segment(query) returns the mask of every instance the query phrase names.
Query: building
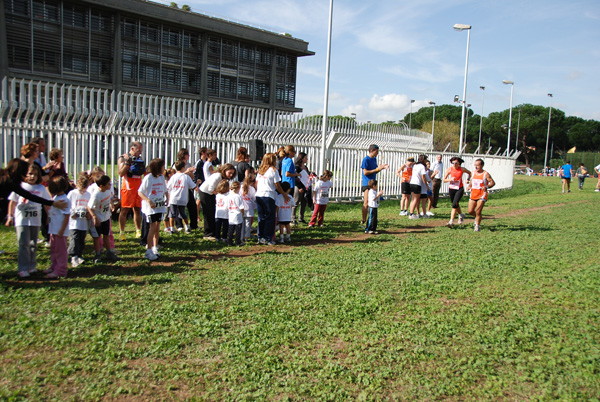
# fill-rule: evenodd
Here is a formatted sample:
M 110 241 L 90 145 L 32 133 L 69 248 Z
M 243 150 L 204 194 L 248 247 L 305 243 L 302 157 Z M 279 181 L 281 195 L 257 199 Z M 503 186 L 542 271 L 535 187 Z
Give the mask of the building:
M 294 112 L 302 111 L 295 106 L 297 64 L 298 57 L 313 55 L 308 49 L 308 43 L 285 34 L 280 34 L 144 0 L 0 0 L 0 82 L 4 77 L 29 79 L 66 84 L 83 85 L 114 90 L 165 96 L 194 99 L 204 102 L 215 102 L 266 108 L 279 111 Z

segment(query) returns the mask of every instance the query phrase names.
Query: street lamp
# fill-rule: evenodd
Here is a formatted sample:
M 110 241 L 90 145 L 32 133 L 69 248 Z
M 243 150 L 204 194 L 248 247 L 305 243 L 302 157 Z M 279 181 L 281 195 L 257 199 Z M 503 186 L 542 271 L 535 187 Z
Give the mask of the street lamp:
M 515 150 L 518 151 L 518 144 L 519 134 L 520 124 L 521 108 L 519 108 L 518 111 L 518 119 L 517 128 L 516 139 L 516 143 Z
M 467 104 L 466 107 L 466 111 L 465 128 L 465 136 L 464 141 L 465 143 L 467 142 L 466 135 L 467 137 L 468 121 L 468 110 L 471 106 L 471 104 Z
M 483 116 L 484 104 L 484 100 L 485 86 L 481 86 L 479 87 L 482 91 L 482 106 L 480 120 L 480 128 L 479 132 L 478 149 L 480 153 L 481 151 L 481 145 L 482 125 Z
M 553 95 L 550 93 L 548 93 L 548 97 L 550 97 L 550 106 L 548 122 L 547 138 L 545 152 L 544 170 L 544 172 L 547 166 L 548 146 L 550 130 L 551 117 L 552 105 L 552 99 Z
M 459 154 L 462 153 L 463 135 L 463 129 L 464 125 L 466 100 L 467 80 L 468 67 L 469 51 L 471 25 L 461 24 L 456 24 L 452 27 L 457 31 L 467 30 L 468 34 L 467 39 L 467 43 L 466 58 L 464 79 L 463 96 L 463 105 L 461 117 L 461 122 L 459 142 Z
M 511 85 L 510 110 L 509 113 L 508 136 L 506 154 L 508 158 L 510 155 L 510 139 L 511 135 L 512 113 L 512 106 L 513 98 L 514 82 L 512 81 L 506 80 L 502 80 L 503 84 L 507 85 Z
M 409 132 L 412 128 L 412 104 L 416 101 L 411 99 L 410 102 L 410 110 L 409 127 Z
M 432 101 L 429 101 L 428 103 L 433 106 L 433 112 L 432 129 L 432 137 L 434 136 L 435 120 L 435 107 L 436 103 Z
M 352 119 L 356 120 L 357 115 L 355 114 L 357 113 L 352 113 L 350 114 Z

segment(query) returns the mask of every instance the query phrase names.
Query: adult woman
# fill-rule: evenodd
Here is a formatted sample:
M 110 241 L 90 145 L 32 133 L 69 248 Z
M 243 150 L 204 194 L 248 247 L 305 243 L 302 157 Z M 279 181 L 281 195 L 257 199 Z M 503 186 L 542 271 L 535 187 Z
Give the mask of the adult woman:
M 287 145 L 284 149 L 284 157 L 281 163 L 281 172 L 282 182 L 286 182 L 290 184 L 290 191 L 289 195 L 292 196 L 294 195 L 294 191 L 296 179 L 300 174 L 296 172 L 294 161 L 293 159 L 296 155 L 296 151 L 294 145 Z
M 267 153 L 263 157 L 262 163 L 257 173 L 257 183 L 256 200 L 258 215 L 258 235 L 259 243 L 273 245 L 277 244 L 273 240 L 275 233 L 275 226 L 276 210 L 275 199 L 278 192 L 283 195 L 284 201 L 288 202 L 289 197 L 282 189 L 280 183 L 280 176 L 276 168 L 277 158 L 275 154 L 271 153 Z
M 409 219 L 419 219 L 419 214 L 414 212 L 416 209 L 420 200 L 422 200 L 422 209 L 425 210 L 425 204 L 427 196 L 426 192 L 431 189 L 427 183 L 427 170 L 426 168 L 427 156 L 422 154 L 418 156 L 417 162 L 413 166 L 411 178 L 410 180 L 411 196 L 410 212 Z M 423 215 L 425 218 L 427 215 Z
M 294 224 L 298 224 L 297 217 L 297 208 L 300 207 L 300 222 L 305 223 L 304 216 L 306 208 L 310 195 L 308 194 L 310 189 L 309 184 L 309 172 L 306 166 L 308 159 L 307 155 L 303 152 L 299 152 L 295 161 L 295 168 L 298 175 L 295 181 L 296 189 L 294 193 L 295 206 L 293 208 L 293 220 Z
M 219 182 L 223 179 L 232 180 L 236 173 L 235 167 L 231 164 L 227 163 L 222 165 L 209 177 L 204 181 L 200 187 L 200 197 L 204 219 L 204 238 L 210 240 L 215 240 L 215 220 L 216 198 L 216 189 Z
M 451 167 L 446 170 L 443 181 L 445 183 L 449 183 L 449 193 L 452 204 L 451 218 L 447 225 L 448 227 L 452 227 L 457 213 L 459 213 L 458 224 L 462 224 L 464 220 L 464 214 L 461 213 L 461 209 L 459 203 L 464 193 L 464 188 L 462 176 L 468 174 L 467 183 L 470 183 L 471 172 L 467 169 L 461 166 L 464 160 L 457 156 L 450 158 Z
M 577 170 L 576 173 L 578 179 L 579 185 L 579 190 L 582 190 L 585 179 L 587 177 L 588 171 L 584 164 L 585 163 L 580 163 L 580 165 Z
M 248 150 L 244 147 L 238 148 L 235 160 L 231 163 L 236 169 L 237 175 L 237 179 L 239 182 L 243 182 L 247 170 L 251 168 L 250 164 L 246 161 L 249 157 Z
M 480 229 L 480 224 L 482 217 L 482 211 L 488 196 L 487 189 L 493 187 L 495 183 L 490 174 L 483 170 L 484 163 L 482 159 L 477 159 L 474 164 L 475 169 L 472 178 L 466 189 L 471 191 L 468 207 L 469 214 L 475 216 L 474 231 L 479 233 Z
M 26 144 L 21 147 L 21 159 L 28 163 L 28 165 L 36 164 L 40 169 L 42 173 L 42 182 L 45 183 L 49 180 L 49 175 L 44 169 L 45 167 L 39 164 L 38 159 L 40 154 L 38 145 L 32 142 L 27 144 Z

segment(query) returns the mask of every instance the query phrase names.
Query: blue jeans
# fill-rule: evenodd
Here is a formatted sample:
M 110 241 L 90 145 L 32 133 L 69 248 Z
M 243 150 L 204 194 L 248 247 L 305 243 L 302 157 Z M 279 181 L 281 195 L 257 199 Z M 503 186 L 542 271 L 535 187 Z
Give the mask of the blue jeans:
M 272 240 L 275 234 L 276 209 L 275 200 L 269 197 L 256 197 L 258 224 L 258 238 L 268 241 Z

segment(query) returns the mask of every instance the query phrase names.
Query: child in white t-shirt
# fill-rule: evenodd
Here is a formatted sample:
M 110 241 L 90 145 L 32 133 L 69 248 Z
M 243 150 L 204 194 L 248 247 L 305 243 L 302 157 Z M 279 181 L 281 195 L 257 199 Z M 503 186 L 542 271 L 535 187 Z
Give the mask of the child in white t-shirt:
M 374 234 L 378 234 L 377 229 L 377 214 L 379 203 L 380 198 L 383 194 L 383 191 L 378 191 L 378 184 L 377 180 L 371 179 L 368 183 L 368 205 L 369 209 L 368 213 L 368 217 L 366 225 L 365 233 Z
M 244 217 L 244 202 L 241 196 L 238 194 L 240 189 L 240 183 L 236 181 L 231 184 L 227 199 L 228 203 L 228 245 L 232 247 L 234 237 L 235 235 L 235 241 L 237 246 L 242 246 L 246 244 L 242 240 L 242 233 Z
M 227 242 L 228 234 L 228 228 L 229 212 L 227 195 L 228 195 L 230 185 L 227 180 L 222 180 L 217 184 L 216 190 L 215 221 L 215 235 L 218 241 Z
M 109 237 L 110 229 L 111 207 L 112 192 L 111 185 L 111 178 L 104 174 L 94 181 L 98 187 L 98 191 L 93 193 L 88 204 L 88 210 L 92 217 L 94 225 L 98 235 L 102 237 L 102 242 L 106 250 L 106 260 L 113 262 L 120 260 L 111 250 Z M 94 262 L 98 263 L 102 261 L 100 244 L 95 243 L 95 250 L 96 254 Z
M 241 195 L 244 205 L 244 218 L 242 238 L 244 242 L 248 241 L 251 235 L 251 230 L 254 214 L 256 207 L 256 191 L 255 187 L 256 183 L 256 173 L 249 172 L 245 178 L 239 193 Z
M 329 193 L 332 187 L 331 179 L 333 174 L 330 170 L 325 170 L 313 188 L 313 198 L 314 208 L 311 220 L 309 224 L 309 228 L 313 228 L 317 223 L 319 227 L 323 226 L 324 215 L 329 199 Z
M 48 232 L 50 236 L 50 250 L 51 264 L 49 269 L 45 271 L 47 278 L 53 279 L 61 277 L 66 277 L 68 268 L 67 237 L 64 233 L 68 230 L 70 211 L 70 201 L 65 193 L 69 186 L 67 179 L 62 176 L 52 177 L 48 184 L 48 191 L 54 195 L 53 201 L 61 200 L 66 201 L 69 205 L 63 210 L 51 206 L 49 213 L 49 227 Z
M 190 233 L 189 223 L 186 211 L 186 207 L 188 202 L 189 190 L 193 190 L 196 186 L 196 185 L 189 175 L 185 173 L 186 169 L 186 162 L 183 160 L 179 160 L 173 165 L 177 171 L 169 180 L 167 184 L 167 188 L 169 193 L 170 205 L 169 209 L 170 231 L 173 232 L 173 228 L 175 224 L 175 219 L 178 217 L 182 219 L 184 223 L 185 232 Z
M 77 177 L 76 189 L 71 191 L 67 196 L 71 206 L 69 228 L 69 242 L 68 253 L 71 257 L 71 266 L 74 268 L 85 262 L 82 257 L 85 244 L 85 239 L 89 226 L 89 218 L 92 218 L 87 209 L 91 194 L 87 191 L 90 181 L 90 177 L 84 171 Z
M 293 197 L 288 197 L 288 201 L 285 202 L 283 194 L 278 194 L 275 202 L 280 235 L 280 243 L 289 242 L 291 241 L 291 233 L 290 224 L 292 220 L 293 210 L 295 203 Z M 289 194 L 291 186 L 288 182 L 281 182 L 281 188 L 285 194 Z
M 158 246 L 160 231 L 160 223 L 167 210 L 166 206 L 169 195 L 167 191 L 167 183 L 165 182 L 164 171 L 165 163 L 163 159 L 155 158 L 149 163 L 148 168 L 149 173 L 143 179 L 138 191 L 139 196 L 142 200 L 142 210 L 149 224 L 149 228 L 147 237 L 145 257 L 151 261 L 156 260 L 159 256 Z
M 14 221 L 19 246 L 18 255 L 18 275 L 22 278 L 29 277 L 31 273 L 37 272 L 36 266 L 37 266 L 36 256 L 39 232 L 41 225 L 42 205 L 38 203 L 32 202 L 20 196 L 13 192 L 9 196 L 10 203 L 7 224 Z M 41 184 L 42 180 L 42 175 L 38 165 L 31 165 L 24 182 L 21 183 L 22 188 L 31 193 L 49 200 L 51 199 L 45 187 Z

